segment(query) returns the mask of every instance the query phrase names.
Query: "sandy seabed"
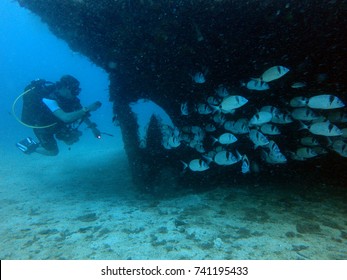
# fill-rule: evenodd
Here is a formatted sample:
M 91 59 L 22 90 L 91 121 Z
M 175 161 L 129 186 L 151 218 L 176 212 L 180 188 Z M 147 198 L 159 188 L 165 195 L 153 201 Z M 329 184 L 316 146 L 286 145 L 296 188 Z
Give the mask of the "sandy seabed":
M 169 197 L 163 198 L 142 194 L 133 186 L 128 167 L 128 162 L 121 144 L 114 145 L 111 140 L 107 145 L 77 145 L 68 150 L 65 146 L 59 156 L 52 158 L 33 154 L 28 156 L 13 149 L 10 156 L 2 155 L 0 166 L 0 237 L 0 259 L 202 259 L 347 259 L 347 199 L 345 193 L 329 195 L 329 187 L 325 186 L 305 194 L 283 190 L 253 186 L 236 186 L 217 188 L 199 193 L 192 190 L 185 190 Z

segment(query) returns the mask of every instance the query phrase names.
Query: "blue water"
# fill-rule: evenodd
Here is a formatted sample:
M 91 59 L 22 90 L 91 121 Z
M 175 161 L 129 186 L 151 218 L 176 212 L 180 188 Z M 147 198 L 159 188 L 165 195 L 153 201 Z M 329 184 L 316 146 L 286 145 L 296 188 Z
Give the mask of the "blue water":
M 72 51 L 65 42 L 59 39 L 50 33 L 48 27 L 40 21 L 38 17 L 14 2 L 5 0 L 0 2 L 1 17 L 0 18 L 0 75 L 1 93 L 2 99 L 0 103 L 0 112 L 2 112 L 0 131 L 0 146 L 3 153 L 3 149 L 12 151 L 15 142 L 31 134 L 31 130 L 19 125 L 10 113 L 13 101 L 19 94 L 23 92 L 24 87 L 33 80 L 39 78 L 54 82 L 58 80 L 63 74 L 70 74 L 76 77 L 80 81 L 82 90 L 80 97 L 82 104 L 86 105 L 97 100 L 103 102 L 103 107 L 97 113 L 93 115 L 92 119 L 99 123 L 99 128 L 110 133 L 114 132 L 114 127 L 112 123 L 112 105 L 108 101 L 108 80 L 107 73 L 93 64 L 85 57 Z M 16 111 L 20 114 L 20 107 Z
M 165 198 L 153 198 L 134 191 L 119 129 L 112 122 L 112 105 L 108 101 L 108 81 L 106 73 L 80 54 L 72 52 L 65 42 L 53 36 L 39 18 L 11 1 L 0 1 L 0 82 L 1 86 L 0 155 L 0 259 L 347 259 L 347 223 L 346 194 L 338 191 L 330 192 L 329 185 L 323 184 L 312 190 L 302 185 L 288 182 L 281 189 L 274 185 L 265 187 L 254 184 L 236 186 L 232 183 L 200 194 L 188 189 L 175 193 L 168 178 L 165 186 L 158 186 L 168 194 Z M 14 100 L 31 80 L 41 78 L 54 82 L 65 74 L 72 74 L 80 80 L 82 91 L 80 97 L 84 105 L 99 99 L 104 106 L 91 116 L 101 130 L 113 134 L 98 140 L 86 131 L 80 142 L 70 147 L 60 143 L 61 154 L 54 158 L 23 154 L 15 148 L 16 141 L 33 134 L 30 129 L 22 126 L 11 116 L 11 108 Z

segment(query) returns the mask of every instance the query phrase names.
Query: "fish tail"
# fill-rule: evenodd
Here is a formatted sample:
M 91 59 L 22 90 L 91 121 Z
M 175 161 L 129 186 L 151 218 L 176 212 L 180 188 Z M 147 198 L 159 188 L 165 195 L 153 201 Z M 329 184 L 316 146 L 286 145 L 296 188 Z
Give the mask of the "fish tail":
M 299 130 L 308 129 L 308 126 L 301 121 L 299 121 L 300 125 L 300 126 Z
M 215 112 L 220 112 L 221 111 L 219 107 L 220 106 L 211 105 L 211 104 L 208 106 L 212 107 L 213 111 L 212 114 L 217 113 Z
M 330 149 L 332 147 L 333 143 L 332 139 L 330 138 L 332 137 L 326 137 L 328 144 L 327 145 Z
M 212 141 L 213 140 L 212 146 L 213 145 L 217 142 L 218 142 L 218 139 L 212 136 L 211 137 Z
M 185 170 L 188 166 L 188 164 L 181 160 L 181 162 L 183 165 L 183 170 Z
M 208 165 L 214 160 L 210 157 L 205 155 L 204 155 L 201 156 L 206 160 Z

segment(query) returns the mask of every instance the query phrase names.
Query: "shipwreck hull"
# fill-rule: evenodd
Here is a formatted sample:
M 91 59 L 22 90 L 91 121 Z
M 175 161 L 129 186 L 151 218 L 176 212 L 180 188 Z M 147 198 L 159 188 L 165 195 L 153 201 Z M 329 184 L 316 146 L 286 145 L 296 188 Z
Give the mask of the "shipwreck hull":
M 177 127 L 201 123 L 201 116 L 195 114 L 187 120 L 180 112 L 180 103 L 194 104 L 205 99 L 204 94 L 213 92 L 220 83 L 237 89 L 244 95 L 252 99 L 254 110 L 263 105 L 282 105 L 293 96 L 293 91 L 287 91 L 287 84 L 304 79 L 310 86 L 310 92 L 333 92 L 346 100 L 346 51 L 347 1 L 217 1 L 195 0 L 188 1 L 112 0 L 18 0 L 19 4 L 40 16 L 54 34 L 66 41 L 73 50 L 81 53 L 110 74 L 110 99 L 114 104 L 114 111 L 119 121 L 127 154 L 135 183 L 142 188 L 150 190 L 162 184 L 171 185 L 207 186 L 228 182 L 245 181 L 238 169 L 227 170 L 219 167 L 198 174 L 190 172 L 183 174 L 181 160 L 188 160 L 197 157 L 196 153 L 183 145 L 176 149 L 166 151 L 161 144 L 161 134 L 155 121 L 151 125 L 148 136 L 148 144 L 146 149 L 139 148 L 136 119 L 128 104 L 142 98 L 152 100 L 169 114 Z M 277 175 L 292 179 L 296 176 L 299 180 L 303 175 L 312 174 L 313 181 L 345 182 L 346 176 L 343 171 L 346 167 L 346 160 L 332 153 L 314 162 L 291 162 L 284 166 L 263 166 L 263 175 L 251 176 L 247 180 L 266 181 L 269 176 Z M 292 74 L 275 84 L 270 94 L 247 91 L 239 86 L 241 82 L 274 65 L 285 65 L 291 69 Z M 190 74 L 207 70 L 207 83 L 193 84 Z M 283 140 L 289 150 L 295 141 L 290 137 Z M 287 134 L 294 137 L 291 130 Z

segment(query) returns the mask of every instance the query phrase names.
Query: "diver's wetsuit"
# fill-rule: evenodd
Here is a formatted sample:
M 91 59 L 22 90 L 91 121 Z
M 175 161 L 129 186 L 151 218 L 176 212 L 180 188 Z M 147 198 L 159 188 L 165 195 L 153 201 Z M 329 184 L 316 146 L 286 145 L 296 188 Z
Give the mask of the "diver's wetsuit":
M 65 112 L 71 112 L 82 109 L 79 98 L 70 99 L 68 100 L 63 98 L 56 95 L 53 88 L 53 91 L 47 95 L 41 101 L 45 109 L 38 112 L 32 112 L 35 119 L 35 123 L 39 126 L 44 126 L 49 125 L 55 123 L 55 125 L 45 128 L 34 128 L 33 130 L 40 143 L 43 148 L 49 151 L 54 151 L 58 150 L 57 142 L 54 136 L 58 139 L 61 140 L 70 145 L 78 141 L 79 137 L 81 136 L 81 132 L 75 128 L 76 122 L 72 123 L 65 123 L 56 117 L 54 116 L 53 112 L 61 108 Z

